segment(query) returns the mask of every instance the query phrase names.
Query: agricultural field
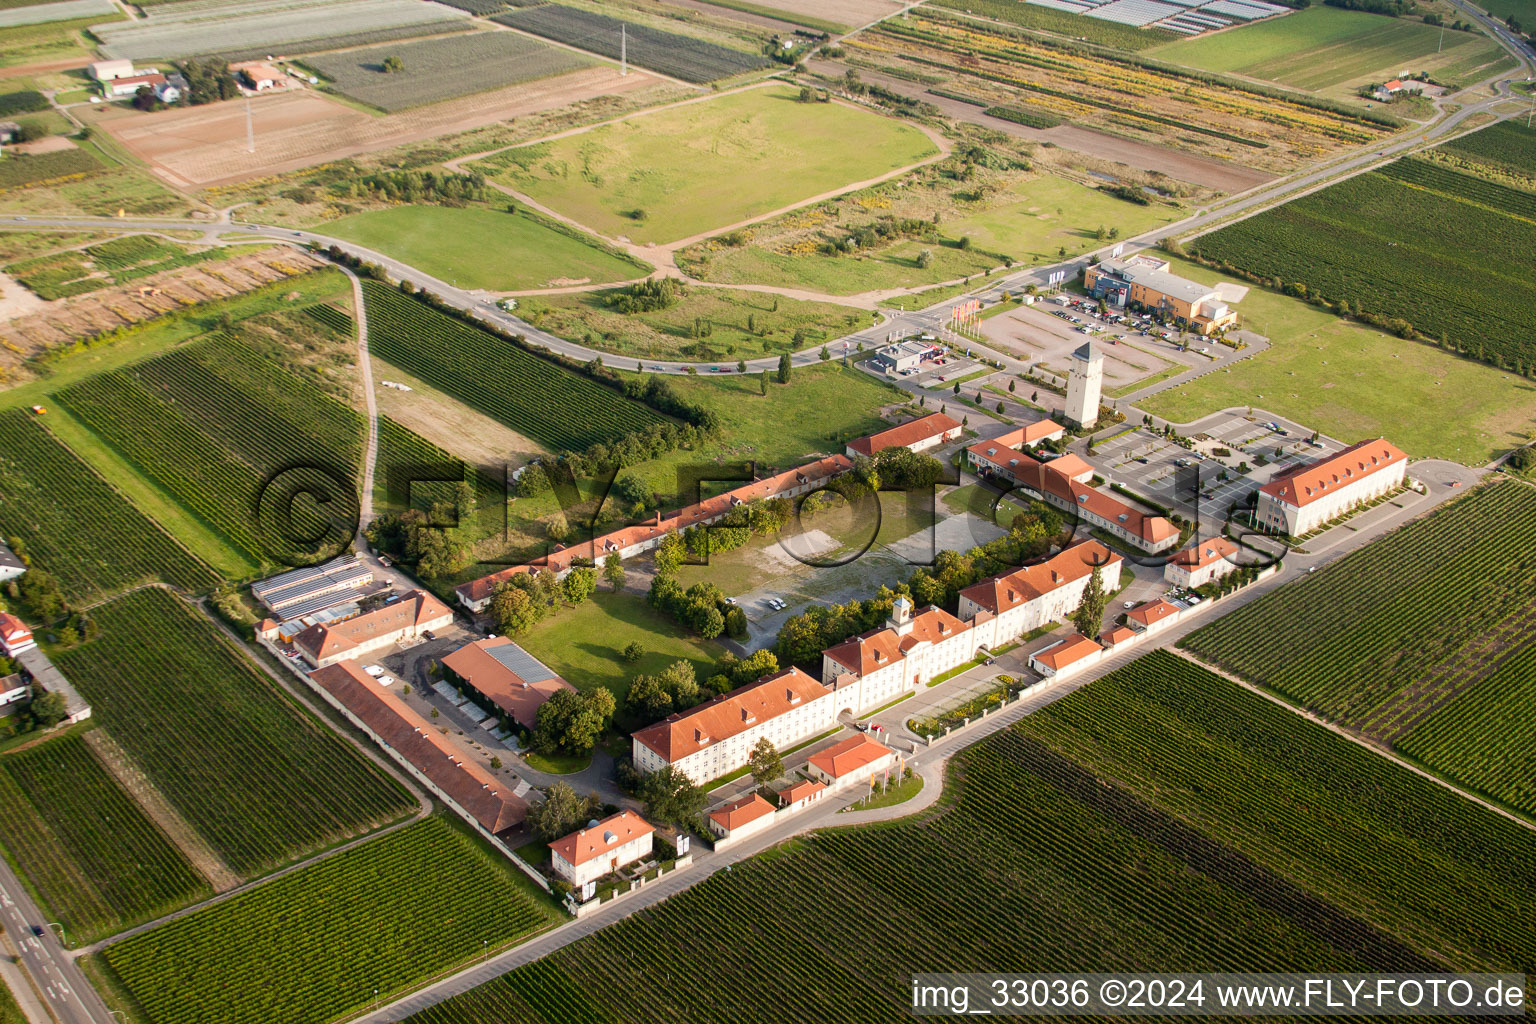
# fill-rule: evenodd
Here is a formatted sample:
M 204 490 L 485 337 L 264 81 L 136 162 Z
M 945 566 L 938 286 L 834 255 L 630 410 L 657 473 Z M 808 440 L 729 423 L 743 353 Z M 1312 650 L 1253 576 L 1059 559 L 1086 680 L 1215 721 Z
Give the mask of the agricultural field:
M 1184 424 L 1229 407 L 1252 405 L 1349 441 L 1386 435 L 1414 458 L 1441 458 L 1479 467 L 1524 442 L 1536 412 L 1536 396 L 1522 379 L 1437 347 L 1403 340 L 1266 288 L 1252 287 L 1240 305 L 1244 327 L 1268 338 L 1271 347 L 1225 369 L 1163 391 L 1137 404 L 1144 411 Z M 1195 263 L 1174 258 L 1173 272 L 1198 280 L 1224 280 L 1219 273 Z
M 63 924 L 71 943 L 78 945 L 159 916 L 213 893 L 208 883 L 100 763 L 79 734 L 71 734 L 0 757 L 0 825 L 6 850 L 48 909 Z
M 14 995 L 4 982 L 0 982 L 0 1024 L 30 1024 L 29 1020 L 18 1004 Z
M 64 149 L 32 154 L 22 154 L 11 157 L 0 164 L 0 192 L 4 192 L 48 184 L 78 180 L 106 170 L 104 166 L 90 151 L 73 146 Z
M 1201 258 L 1305 287 L 1311 295 L 1349 302 L 1352 309 L 1406 322 L 1414 330 L 1479 359 L 1524 373 L 1536 367 L 1536 224 L 1484 204 L 1485 181 L 1469 174 L 1432 192 L 1386 174 L 1371 171 L 1195 239 L 1186 247 Z
M 340 35 L 364 29 L 377 31 L 414 25 L 425 36 L 443 22 L 454 23 L 469 15 L 445 6 L 414 3 L 409 0 L 341 0 L 320 4 L 297 0 L 217 0 L 192 4 L 170 3 L 150 6 L 141 19 L 92 27 L 105 56 L 138 60 L 176 58 L 219 52 L 236 42 L 243 47 L 279 47 L 283 44 Z
M 307 852 L 378 827 L 407 813 L 414 804 L 407 793 L 233 650 L 213 625 L 167 591 L 151 587 L 97 607 L 91 613 L 103 630 L 100 638 L 55 655 L 60 668 L 93 706 L 93 716 L 232 870 L 245 876 L 266 871 Z
M 624 293 L 622 289 L 546 296 L 521 301 L 519 315 L 538 318 L 534 321 L 544 330 L 612 353 L 649 358 L 723 359 L 734 367 L 736 360 L 782 351 L 798 351 L 804 347 L 838 338 L 871 322 L 867 311 L 834 303 L 797 300 L 757 292 L 689 285 L 681 299 L 667 309 L 624 314 L 610 303 Z
M 582 284 L 599 284 L 643 278 L 653 269 L 568 227 L 544 219 L 523 209 L 513 214 L 493 207 L 475 206 L 458 208 L 430 205 L 402 205 L 345 217 L 322 225 L 324 233 L 355 242 L 404 261 L 441 280 L 453 282 L 464 288 L 501 292 L 513 292 Z
M 284 43 L 282 47 L 284 54 L 295 56 L 374 45 L 400 40 L 410 40 L 472 31 L 477 27 L 473 21 L 449 20 L 422 25 L 408 24 L 389 28 L 342 33 Z M 250 60 L 264 60 L 270 53 L 271 47 L 223 49 L 214 55 L 231 62 Z M 468 10 L 461 2 L 447 6 Z M 165 0 L 165 2 L 183 2 L 183 0 Z
M 20 537 L 35 565 L 54 575 L 67 599 L 84 602 L 156 578 L 186 590 L 201 590 L 219 582 L 217 573 L 182 547 L 45 429 L 32 413 L 20 410 L 0 411 L 0 537 Z
M 213 259 L 227 258 L 229 252 L 220 248 L 187 249 L 146 235 L 129 235 L 78 249 L 23 260 L 4 267 L 5 272 L 46 300 L 60 299 L 131 281 L 157 273 Z
M 580 451 L 665 422 L 659 414 L 611 389 L 522 350 L 464 322 L 434 310 L 379 282 L 365 282 L 371 352 L 552 450 Z M 425 337 L 434 340 L 430 349 L 421 342 Z
M 500 182 L 605 235 L 643 242 L 671 242 L 757 217 L 825 192 L 911 165 L 936 153 L 933 143 L 918 129 L 842 103 L 799 104 L 797 91 L 778 85 L 736 92 L 706 101 L 635 116 L 557 139 L 499 153 L 471 165 Z M 783 167 L 795 167 L 794 175 L 781 173 Z
M 1138 51 L 1181 38 L 1178 34 L 1167 30 L 1142 28 L 1079 15 L 1017 0 L 934 0 L 935 5 L 998 20 L 1025 29 L 1074 40 L 1083 39 L 1093 43 L 1130 51 Z
M 382 110 L 391 112 L 552 76 L 589 66 L 591 62 L 573 53 L 510 32 L 474 32 L 418 41 L 388 44 L 313 57 L 303 62 L 323 75 L 341 93 Z M 385 60 L 396 58 L 403 67 L 394 71 L 385 70 Z
M 1536 957 L 1529 916 L 1536 907 L 1536 835 L 1170 653 L 1155 652 L 966 749 L 952 762 L 946 784 L 958 794 L 930 812 L 891 824 L 820 831 L 795 839 L 470 992 L 408 1018 L 409 1024 L 542 1024 L 562 1020 L 647 1021 L 661 1004 L 686 1021 L 755 1022 L 826 1019 L 828 1006 L 857 1006 L 837 1019 L 895 1022 L 910 1019 L 912 964 L 891 950 L 919 950 L 925 971 L 982 971 L 1002 962 L 1034 970 L 1433 971 L 1452 969 L 1526 970 Z M 832 948 L 841 955 L 819 959 L 815 973 L 761 969 L 785 951 Z M 955 899 L 980 877 L 989 879 L 986 900 Z M 685 929 L 692 938 L 685 946 L 665 939 Z
M 1456 65 L 1464 65 L 1463 80 L 1470 83 L 1490 73 L 1505 54 L 1496 42 L 1479 32 L 1445 32 L 1444 48 L 1440 50 L 1441 30 L 1418 21 L 1326 6 L 1315 6 L 1279 17 L 1263 20 L 1216 34 L 1186 39 L 1147 51 L 1146 57 L 1219 73 L 1233 73 L 1342 97 L 1352 93 L 1352 86 L 1394 78 L 1401 69 L 1436 71 Z M 1448 85 L 1456 84 L 1436 76 L 1436 80 Z
M 84 63 L 91 61 L 94 50 L 80 33 L 91 26 L 112 20 L 111 16 L 98 16 L 63 22 L 53 22 L 0 28 L 0 67 L 12 67 L 54 61 L 78 60 Z
M 1064 177 L 973 167 L 965 183 L 946 173 L 918 173 L 898 183 L 889 183 L 789 214 L 735 235 L 701 241 L 677 253 L 677 261 L 692 275 L 711 282 L 764 284 L 841 295 L 920 287 L 975 274 L 1013 262 L 1056 262 L 1063 247 L 1071 256 L 1100 246 L 1097 229 L 1110 227 L 1126 238 L 1185 216 L 1179 207 L 1158 201 L 1142 206 Z M 903 221 L 923 233 L 898 230 Z M 894 228 L 886 238 L 878 234 L 882 225 Z M 850 251 L 841 249 L 845 239 L 855 240 Z
M 356 475 L 361 454 L 362 418 L 345 406 L 307 391 L 300 380 L 264 360 L 253 357 L 227 338 L 216 336 L 195 345 L 119 370 L 86 378 L 58 392 L 56 400 L 123 457 L 246 556 L 282 565 L 311 549 L 327 550 L 350 537 L 357 517 Z M 288 512 L 294 516 L 295 528 L 284 526 Z M 313 545 L 302 539 L 311 535 L 322 538 Z
M 1536 134 L 1516 119 L 1498 123 L 1419 154 L 1424 158 L 1436 160 L 1473 175 L 1528 190 L 1536 190 L 1536 138 Z
M 1184 643 L 1199 655 L 1375 741 L 1405 752 L 1437 773 L 1529 815 L 1536 811 L 1536 735 L 1529 726 L 1536 706 L 1536 558 L 1529 541 L 1536 524 L 1536 489 L 1510 481 L 1485 487 L 1327 567 L 1303 583 L 1284 587 L 1195 632 Z M 1304 642 L 1309 656 L 1294 656 Z
M 892 19 L 844 44 L 850 58 L 943 83 L 932 88 L 960 92 L 982 106 L 1022 107 L 1107 131 L 1133 141 L 1186 150 L 1277 173 L 1325 155 L 1379 139 L 1400 123 L 1390 116 L 1286 90 L 1113 54 L 1067 41 L 1044 38 L 923 8 L 902 19 Z M 1095 20 L 1071 16 L 1078 24 Z
M 484 846 L 444 820 L 434 817 L 301 869 L 244 894 L 110 946 L 100 954 L 102 964 L 133 998 L 147 1024 L 271 1024 L 317 1024 L 350 1016 L 423 980 L 551 925 L 558 913 L 546 897 Z
M 595 53 L 616 61 L 621 58 L 621 30 L 627 41 L 623 49 L 630 63 L 683 81 L 701 84 L 749 72 L 773 68 L 772 62 L 759 55 L 729 48 L 697 38 L 663 31 L 642 24 L 556 3 L 519 8 L 490 19 L 519 30 Z

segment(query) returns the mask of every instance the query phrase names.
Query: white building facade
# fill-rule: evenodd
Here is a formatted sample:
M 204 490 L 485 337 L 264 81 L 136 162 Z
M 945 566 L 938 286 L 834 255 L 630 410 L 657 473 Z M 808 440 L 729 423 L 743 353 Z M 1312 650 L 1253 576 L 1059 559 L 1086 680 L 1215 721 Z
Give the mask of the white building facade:
M 1104 356 L 1090 340 L 1072 353 L 1070 362 L 1064 415 L 1070 425 L 1091 429 L 1097 422 L 1101 398 Z
M 1371 501 L 1402 486 L 1406 476 L 1407 456 L 1384 438 L 1358 443 L 1334 455 L 1275 478 L 1259 489 L 1255 515 L 1256 523 L 1260 528 L 1293 536 L 1305 535 L 1361 504 Z

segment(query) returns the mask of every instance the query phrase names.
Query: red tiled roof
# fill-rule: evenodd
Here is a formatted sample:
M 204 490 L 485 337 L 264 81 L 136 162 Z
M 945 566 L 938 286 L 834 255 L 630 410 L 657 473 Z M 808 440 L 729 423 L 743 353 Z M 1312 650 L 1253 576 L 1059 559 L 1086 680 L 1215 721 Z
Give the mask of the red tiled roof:
M 790 668 L 741 687 L 685 712 L 677 713 L 632 734 L 633 738 L 671 763 L 825 695 L 831 692 L 828 687 L 797 668 Z
M 1077 479 L 1085 474 L 1091 476 L 1095 471 L 1093 466 L 1074 453 L 1068 453 L 1051 460 L 1048 464 L 1051 469 L 1073 479 Z
M 669 533 L 714 520 L 737 505 L 774 497 L 812 481 L 828 479 L 852 467 L 852 461 L 840 454 L 826 457 L 806 465 L 761 479 L 681 509 L 667 516 L 660 515 L 648 522 L 619 529 L 601 537 L 550 553 L 524 565 L 511 567 L 461 585 L 455 589 L 461 600 L 475 604 L 490 596 L 498 585 L 520 574 L 540 569 L 563 573 L 578 557 L 598 562 L 608 554 Z
M 987 579 L 961 590 L 960 594 L 995 615 L 1011 609 L 1083 578 L 1096 568 L 1108 571 L 1121 562 L 1120 556 L 1096 540 L 1085 540 L 1065 549 L 1045 562 Z M 1104 581 L 1107 588 L 1115 583 L 1115 578 Z
M 1179 611 L 1178 607 L 1163 599 L 1158 599 L 1151 602 L 1144 603 L 1127 613 L 1127 619 L 1147 626 L 1157 623 Z
M 1187 570 L 1201 569 L 1236 554 L 1239 549 L 1238 545 L 1227 537 L 1218 537 L 1210 540 L 1200 542 L 1178 553 L 1170 560 L 1172 564 Z
M 1065 432 L 1065 427 L 1049 419 L 1042 419 L 1026 425 L 1017 432 L 1019 436 L 1019 443 L 1032 444 Z
M 0 638 L 8 642 L 16 642 L 31 639 L 32 635 L 29 629 L 21 619 L 9 613 L 0 612 Z
M 1052 495 L 1067 506 L 1087 510 L 1148 543 L 1156 543 L 1178 535 L 1178 529 L 1164 516 L 1144 512 L 1105 493 L 1079 483 L 1062 473 L 1024 453 L 993 441 L 975 443 L 967 449 L 976 459 L 988 464 L 1020 485 L 1040 493 Z
M 905 447 L 932 438 L 959 431 L 962 424 L 942 413 L 934 413 L 850 442 L 847 447 L 865 456 L 872 456 L 885 449 L 895 447 Z
M 1358 443 L 1332 456 L 1298 468 L 1276 477 L 1260 488 L 1260 492 L 1294 507 L 1302 507 L 1335 491 L 1407 460 L 1407 455 L 1382 437 Z
M 728 832 L 774 813 L 774 808 L 760 795 L 755 792 L 750 795 L 729 803 L 710 813 L 709 817 Z
M 778 794 L 781 806 L 786 806 L 814 796 L 828 788 L 824 783 L 817 781 L 803 781 L 785 789 Z
M 362 672 L 355 661 L 345 661 L 313 671 L 309 676 L 384 741 L 477 820 L 493 835 L 522 822 L 528 805 L 478 763 L 469 758 L 397 695 Z
M 1127 626 L 1118 626 L 1104 638 L 1105 643 L 1111 647 L 1117 646 L 1137 636 L 1137 632 L 1131 629 Z
M 116 87 L 122 85 L 157 85 L 167 81 L 166 76 L 158 73 L 126 76 L 108 80 L 107 84 Z
M 816 767 L 832 778 L 839 779 L 861 770 L 875 762 L 894 753 L 891 749 L 861 733 L 808 758 L 808 763 Z
M 970 629 L 970 625 L 939 607 L 928 607 L 913 617 L 910 630 L 904 636 L 889 626 L 878 628 L 828 649 L 824 654 L 852 670 L 861 677 L 901 659 L 917 642 L 940 643 Z
M 348 652 L 373 639 L 396 631 L 429 628 L 426 624 L 452 616 L 450 609 L 435 597 L 425 591 L 415 590 L 406 594 L 399 600 L 353 618 L 329 624 L 318 624 L 307 628 L 294 637 L 294 644 L 308 653 L 316 660 Z
M 573 866 L 579 866 L 635 840 L 654 833 L 656 829 L 631 810 L 625 810 L 600 821 L 596 824 L 569 834 L 549 844 L 551 852 L 559 855 Z
M 1102 649 L 1098 642 L 1081 634 L 1074 635 L 1033 656 L 1035 660 L 1044 665 L 1058 671 L 1085 658 Z
M 517 645 L 507 637 L 497 637 L 465 645 L 442 659 L 443 664 L 526 728 L 534 728 L 538 708 L 559 690 L 575 690 L 574 686 L 557 675 L 550 678 L 529 682 L 491 655 L 490 651 Z

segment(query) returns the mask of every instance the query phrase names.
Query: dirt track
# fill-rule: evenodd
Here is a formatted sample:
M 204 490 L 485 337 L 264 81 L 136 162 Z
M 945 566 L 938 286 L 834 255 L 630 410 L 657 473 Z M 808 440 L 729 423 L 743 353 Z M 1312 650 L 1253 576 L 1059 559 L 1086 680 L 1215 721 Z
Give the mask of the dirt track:
M 123 109 L 90 112 L 89 119 L 113 135 L 171 185 L 184 189 L 218 186 L 289 172 L 313 165 L 458 132 L 599 97 L 645 89 L 658 85 L 658 79 L 637 70 L 621 78 L 613 68 L 596 67 L 386 116 L 374 116 L 306 88 L 250 100 L 257 152 L 247 153 L 246 102 L 233 101 L 145 114 Z

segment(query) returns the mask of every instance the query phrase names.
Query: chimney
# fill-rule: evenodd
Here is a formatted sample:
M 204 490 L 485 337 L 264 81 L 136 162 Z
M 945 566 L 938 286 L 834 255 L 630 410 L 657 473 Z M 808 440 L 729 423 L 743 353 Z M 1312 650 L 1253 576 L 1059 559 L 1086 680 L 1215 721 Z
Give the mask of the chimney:
M 1056 570 L 1052 570 L 1052 582 L 1057 583 L 1061 581 L 1061 574 Z

